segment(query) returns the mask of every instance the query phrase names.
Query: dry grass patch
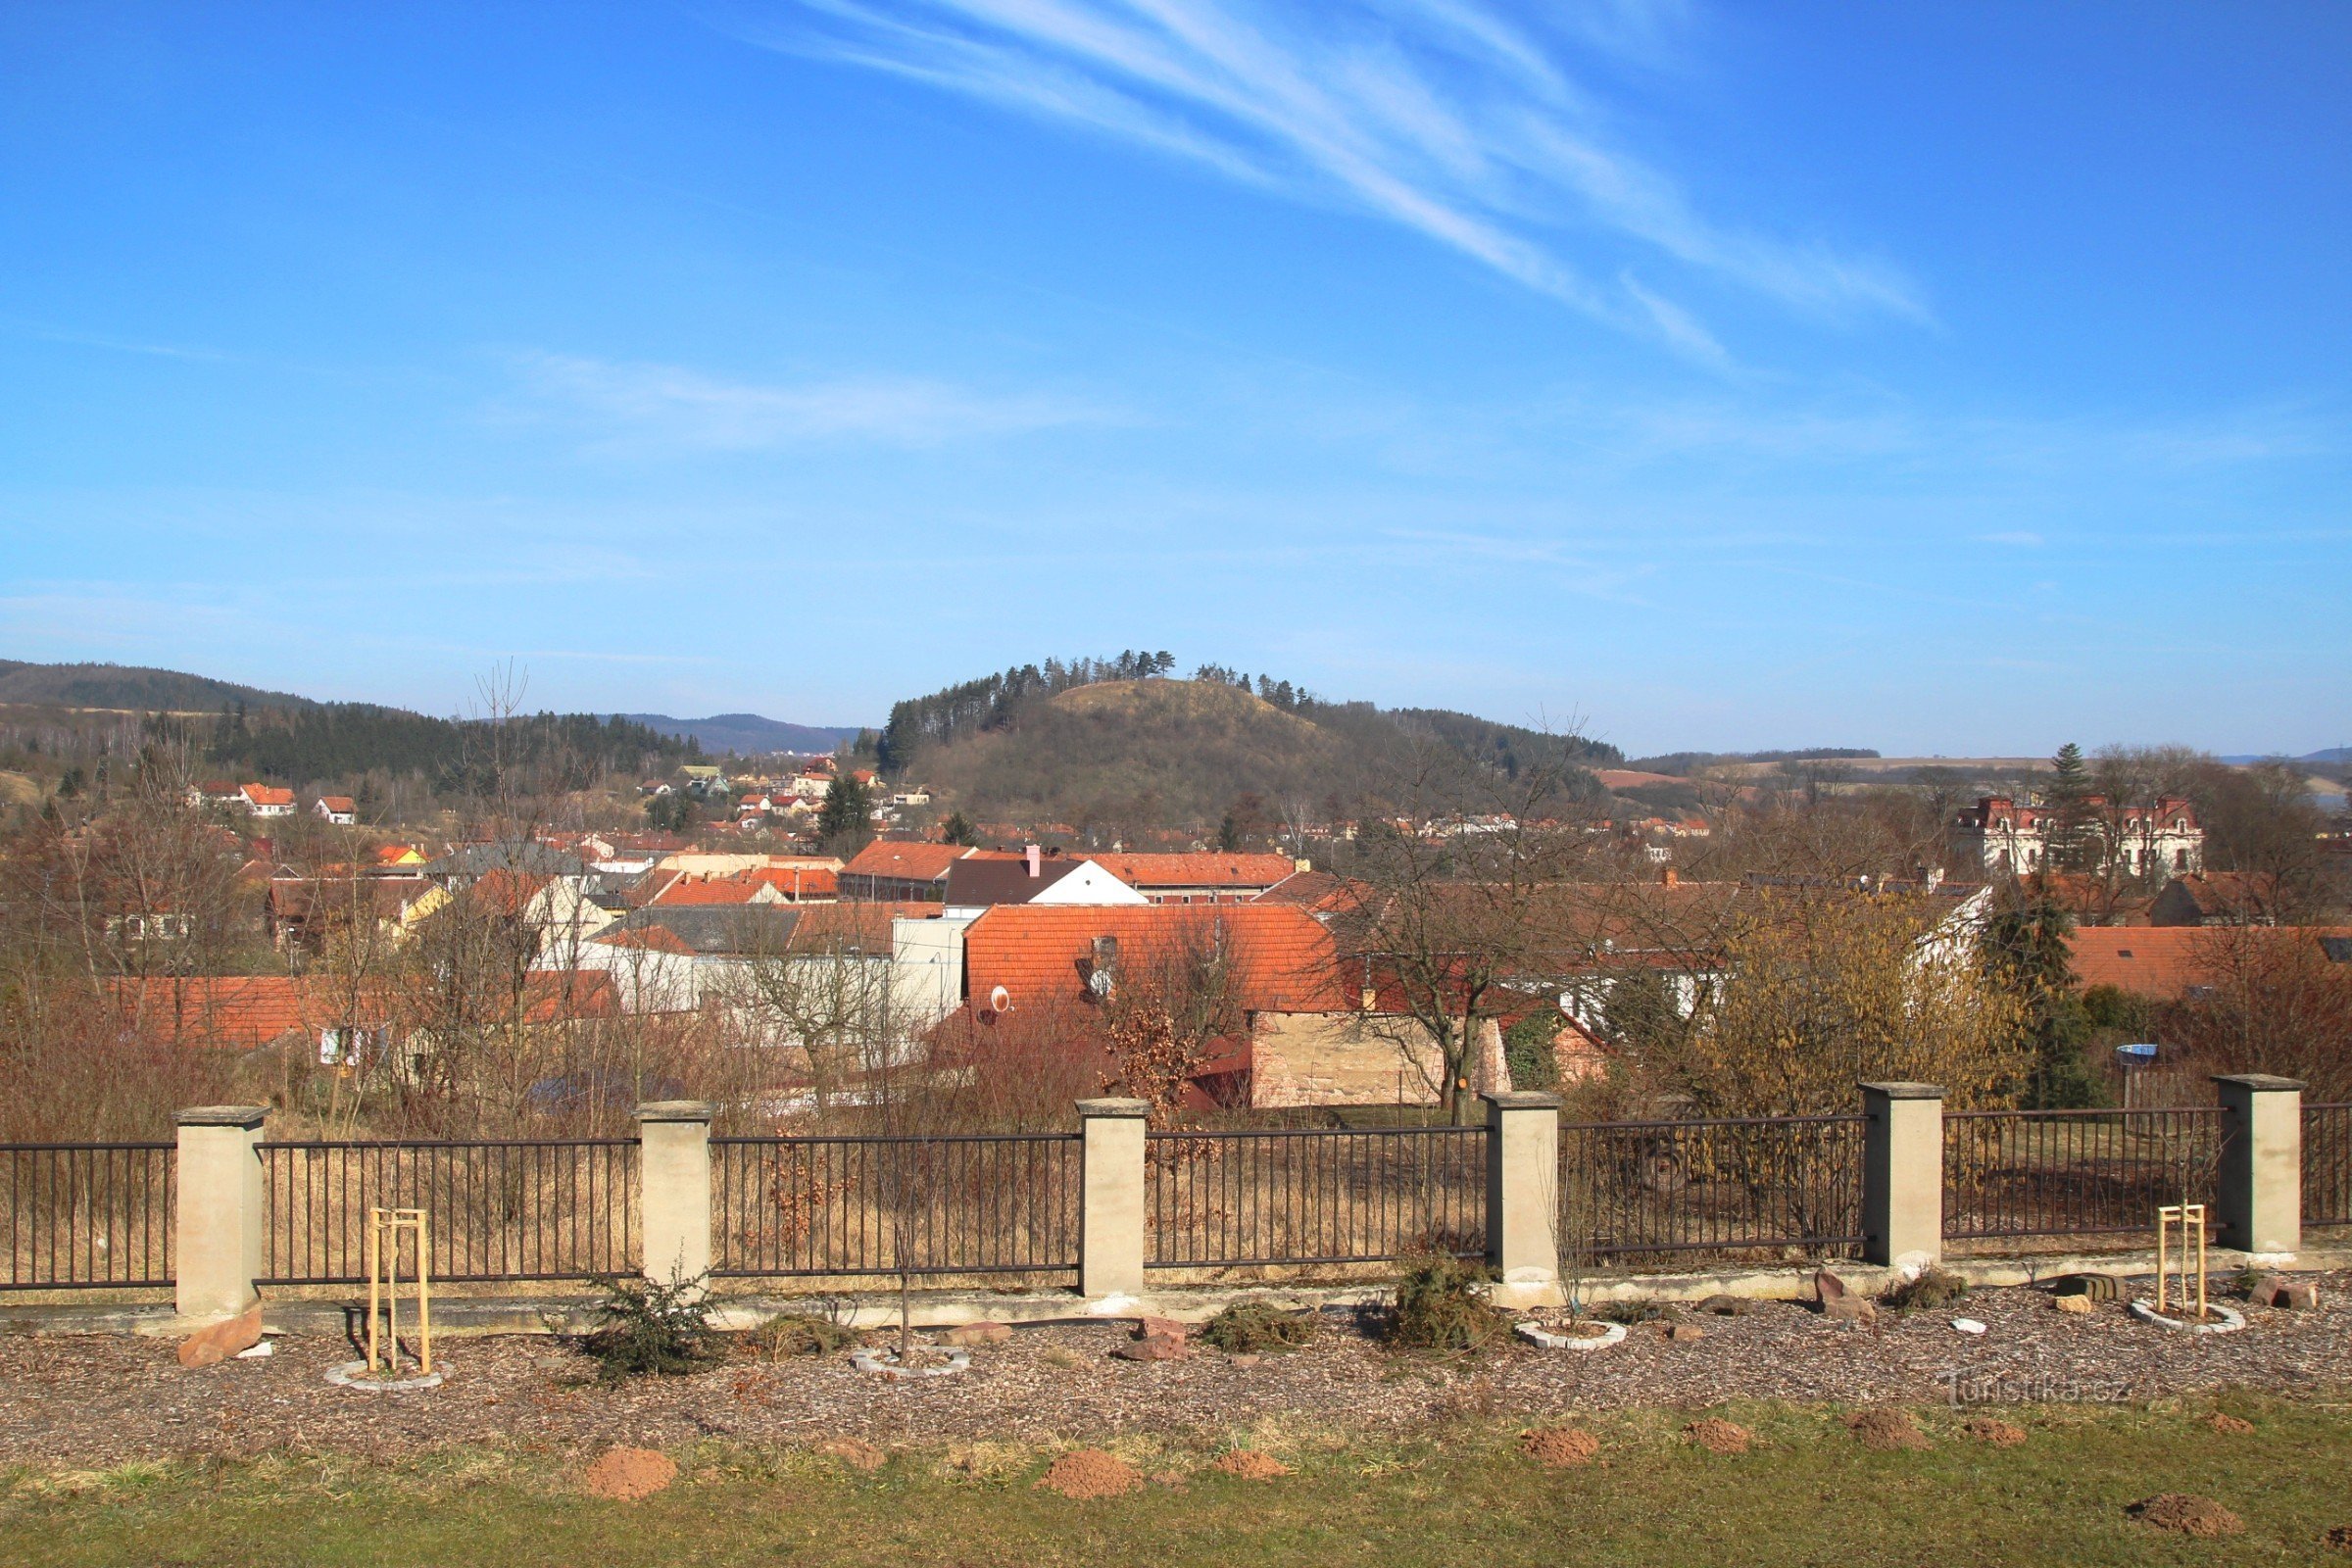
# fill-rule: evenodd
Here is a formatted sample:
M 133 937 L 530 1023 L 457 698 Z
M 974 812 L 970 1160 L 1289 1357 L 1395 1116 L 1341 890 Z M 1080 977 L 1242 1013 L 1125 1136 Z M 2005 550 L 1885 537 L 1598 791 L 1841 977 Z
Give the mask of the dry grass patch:
M 2256 1430 L 2251 1422 L 2225 1412 L 2216 1412 L 2208 1418 L 2206 1423 L 2215 1433 L 2231 1436 L 2250 1435 Z
M 812 1446 L 814 1453 L 837 1459 L 858 1471 L 869 1474 L 882 1468 L 887 1462 L 888 1455 L 878 1448 L 859 1440 L 840 1437 L 823 1440 Z

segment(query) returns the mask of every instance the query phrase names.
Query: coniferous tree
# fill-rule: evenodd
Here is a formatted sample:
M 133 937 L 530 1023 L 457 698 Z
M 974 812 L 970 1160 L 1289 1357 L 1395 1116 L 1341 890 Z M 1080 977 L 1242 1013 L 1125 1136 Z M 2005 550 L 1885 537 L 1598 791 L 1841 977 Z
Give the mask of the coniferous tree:
M 2045 869 L 2060 871 L 2089 870 L 2101 850 L 2091 816 L 2089 776 L 2079 745 L 2068 741 L 2053 757 L 2053 775 L 2044 795 L 2050 822 L 2045 836 Z

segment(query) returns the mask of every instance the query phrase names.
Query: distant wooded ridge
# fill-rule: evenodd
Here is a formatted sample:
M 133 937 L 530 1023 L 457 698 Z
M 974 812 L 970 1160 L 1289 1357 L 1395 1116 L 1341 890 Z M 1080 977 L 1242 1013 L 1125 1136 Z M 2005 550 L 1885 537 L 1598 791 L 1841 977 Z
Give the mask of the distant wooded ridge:
M 732 753 L 749 756 L 788 753 L 807 756 L 829 754 L 865 731 L 861 726 L 815 726 L 776 720 L 753 713 L 724 713 L 702 718 L 679 718 L 658 713 L 627 713 L 614 716 L 665 735 L 697 741 L 705 752 L 714 754 Z

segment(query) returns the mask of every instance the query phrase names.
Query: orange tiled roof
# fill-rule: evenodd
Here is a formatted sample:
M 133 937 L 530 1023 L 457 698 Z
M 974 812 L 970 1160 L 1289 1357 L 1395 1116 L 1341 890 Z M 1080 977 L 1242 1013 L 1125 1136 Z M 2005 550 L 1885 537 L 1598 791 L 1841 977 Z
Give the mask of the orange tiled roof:
M 1143 890 L 1157 888 L 1268 888 L 1296 874 L 1297 864 L 1290 857 L 1271 854 L 1202 853 L 1167 854 L 1090 854 L 1078 858 L 1094 861 L 1130 886 Z
M 355 810 L 355 799 L 345 796 L 329 795 L 320 797 L 318 804 L 330 811 L 349 814 Z
M 960 845 L 876 840 L 868 844 L 841 868 L 845 877 L 882 877 L 896 880 L 932 881 L 944 875 L 951 864 L 972 852 Z
M 2068 936 L 2071 956 L 2078 982 L 2084 987 L 2108 985 L 2154 1000 L 2177 1001 L 2204 978 L 2205 955 L 2225 938 L 2218 932 L 2194 926 L 2151 927 L 2079 927 Z M 2352 927 L 2260 927 L 2247 934 L 2264 941 L 2287 941 L 2352 937 Z
M 1196 933 L 1217 932 L 1230 945 L 1245 1009 L 1305 1009 L 1348 1004 L 1331 936 L 1301 908 L 1284 905 L 1074 906 L 1004 905 L 991 907 L 965 931 L 966 996 L 981 1004 L 1002 984 L 1014 1004 L 1083 999 L 1098 937 L 1115 937 L 1123 956 L 1149 954 L 1155 945 L 1193 940 Z
M 240 793 L 252 806 L 292 806 L 296 800 L 293 790 L 257 783 L 250 783 L 242 786 Z

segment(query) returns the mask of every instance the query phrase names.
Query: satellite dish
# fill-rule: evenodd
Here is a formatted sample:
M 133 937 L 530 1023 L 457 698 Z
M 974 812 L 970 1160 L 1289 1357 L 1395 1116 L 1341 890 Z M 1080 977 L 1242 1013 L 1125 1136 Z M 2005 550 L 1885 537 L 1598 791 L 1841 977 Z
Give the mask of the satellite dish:
M 1011 998 L 1007 989 L 1001 984 L 992 989 L 990 996 L 990 1008 L 995 1012 L 1002 1013 L 1009 1009 L 1011 1003 Z
M 1086 982 L 1091 993 L 1098 998 L 1107 998 L 1112 989 L 1112 975 L 1107 969 L 1096 968 L 1089 973 Z

